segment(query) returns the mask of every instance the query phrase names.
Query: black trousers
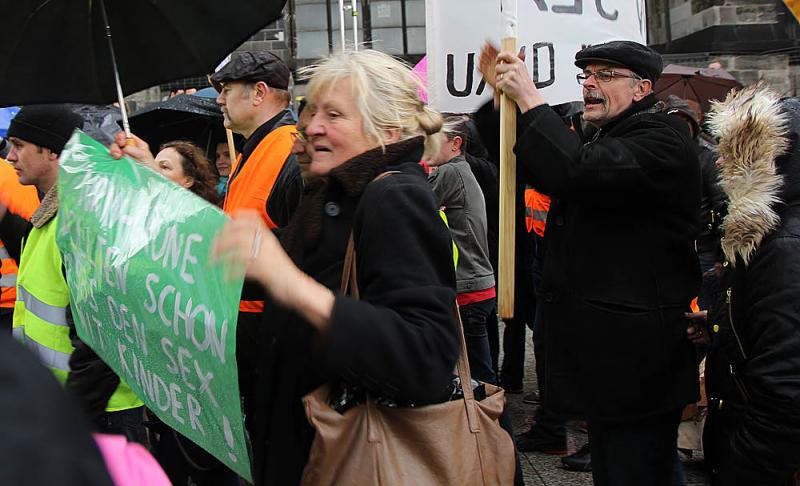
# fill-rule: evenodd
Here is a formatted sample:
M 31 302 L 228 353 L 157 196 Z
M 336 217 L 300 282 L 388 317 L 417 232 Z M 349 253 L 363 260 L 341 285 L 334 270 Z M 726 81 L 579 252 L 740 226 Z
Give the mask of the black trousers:
M 677 456 L 677 431 L 683 409 L 679 409 L 643 419 L 615 422 L 589 421 L 589 436 L 592 464 L 592 473 L 595 486 L 671 486 L 681 480 L 682 474 Z
M 0 308 L 0 332 L 5 332 L 10 333 L 12 329 L 13 325 L 13 308 Z
M 159 463 L 173 485 L 214 486 L 239 486 L 238 476 L 214 457 L 188 439 L 165 424 L 159 419 L 153 416 L 148 425 L 150 432 L 150 448 L 153 455 Z
M 246 429 L 253 437 L 255 433 L 253 420 L 257 412 L 255 406 L 256 401 L 255 390 L 257 380 L 258 362 L 259 353 L 263 351 L 259 349 L 260 340 L 258 337 L 263 326 L 263 313 L 240 312 L 238 316 L 237 333 L 237 356 L 238 374 L 240 394 L 242 398 Z
M 536 299 L 534 281 L 534 265 L 537 249 L 537 242 L 535 233 L 529 233 L 523 239 L 517 238 L 517 269 L 515 277 L 515 302 L 513 319 L 504 320 L 503 352 L 504 356 L 500 371 L 500 382 L 504 387 L 521 388 L 523 383 L 525 362 L 526 332 L 528 328 L 533 326 L 536 309 Z
M 540 305 L 537 304 L 534 309 L 535 315 L 533 321 L 529 326 L 533 333 L 532 339 L 540 403 L 535 412 L 535 425 L 536 433 L 540 436 L 549 437 L 553 439 L 563 440 L 565 445 L 567 436 L 566 419 L 556 414 L 543 406 L 547 393 L 544 375 L 544 366 L 546 350 L 546 342 L 544 338 L 544 323 Z M 535 250 L 531 267 L 532 285 L 534 290 L 537 294 L 541 283 L 543 264 L 543 260 L 541 239 L 534 234 Z

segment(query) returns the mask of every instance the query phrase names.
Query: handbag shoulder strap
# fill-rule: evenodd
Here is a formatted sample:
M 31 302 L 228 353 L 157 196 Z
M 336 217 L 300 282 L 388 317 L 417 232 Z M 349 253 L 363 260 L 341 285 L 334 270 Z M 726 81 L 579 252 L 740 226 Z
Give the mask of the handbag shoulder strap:
M 342 275 L 340 286 L 340 290 L 343 295 L 350 295 L 359 300 L 359 292 L 356 280 L 355 249 L 353 229 L 351 229 L 348 242 L 346 249 Z M 399 171 L 384 171 L 376 176 L 369 184 L 380 180 L 395 174 L 401 173 Z
M 472 385 L 471 372 L 467 356 L 467 350 L 463 327 L 457 303 L 453 301 L 453 320 L 458 330 L 461 348 L 456 367 L 456 371 L 461 383 L 469 427 L 471 432 L 475 433 L 480 431 L 480 427 Z M 342 295 L 349 295 L 356 299 L 360 299 L 356 267 L 356 253 L 353 233 L 351 229 L 346 250 L 340 288 Z M 373 182 L 388 176 L 396 172 L 385 172 L 374 178 Z
M 344 260 L 340 290 L 343 295 L 349 295 L 358 300 L 360 299 L 359 291 L 357 281 L 354 236 L 351 230 L 349 237 Z
M 471 372 L 469 364 L 466 343 L 459 311 L 457 304 L 454 302 L 453 308 L 454 310 L 454 321 L 457 325 L 461 347 L 461 352 L 457 364 L 457 373 L 460 380 L 463 393 L 463 399 L 467 413 L 467 417 L 471 432 L 475 433 L 480 431 L 480 426 L 476 406 L 476 402 L 472 386 Z

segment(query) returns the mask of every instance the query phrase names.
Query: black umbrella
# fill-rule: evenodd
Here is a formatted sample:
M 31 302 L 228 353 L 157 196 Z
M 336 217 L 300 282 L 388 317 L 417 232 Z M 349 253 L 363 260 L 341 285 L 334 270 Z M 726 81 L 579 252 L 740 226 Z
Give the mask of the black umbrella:
M 208 74 L 228 54 L 258 30 L 279 17 L 287 0 L 0 0 L 5 24 L 13 27 L 6 29 L 0 50 L 0 106 L 62 102 L 109 103 L 131 93 L 162 83 L 185 77 Z M 122 104 L 123 122 L 127 118 Z
M 84 120 L 84 124 L 83 131 L 96 140 L 106 145 L 110 145 L 113 141 L 116 134 L 121 130 L 118 124 L 121 120 L 121 115 L 119 107 L 112 105 L 67 104 L 71 110 L 81 116 Z
M 212 146 L 219 142 L 226 142 L 226 137 L 222 114 L 218 105 L 213 99 L 192 95 L 181 94 L 150 106 L 131 115 L 130 121 L 133 132 L 147 142 L 155 152 L 161 144 L 175 140 L 190 140 L 205 150 L 207 154 L 211 154 Z

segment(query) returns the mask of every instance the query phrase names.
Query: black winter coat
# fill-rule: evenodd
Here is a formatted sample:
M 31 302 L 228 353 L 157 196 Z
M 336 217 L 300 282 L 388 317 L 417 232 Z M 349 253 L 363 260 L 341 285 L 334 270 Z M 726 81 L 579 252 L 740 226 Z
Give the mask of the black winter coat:
M 694 349 L 686 337 L 685 313 L 699 288 L 700 274 L 694 243 L 699 225 L 700 177 L 698 161 L 685 122 L 660 112 L 655 98 L 650 95 L 603 128 L 585 145 L 547 104 L 520 115 L 516 155 L 530 178 L 527 182 L 556 200 L 548 215 L 542 283 L 538 297 L 547 347 L 543 379 L 547 381 L 545 402 L 555 412 L 598 420 L 614 420 L 644 417 L 677 409 L 700 398 Z
M 706 426 L 706 457 L 713 469 L 712 484 L 731 486 L 775 486 L 789 484 L 792 474 L 800 469 L 800 143 L 800 99 L 778 101 L 778 96 L 763 90 L 750 88 L 721 107 L 712 124 L 721 133 L 720 150 L 727 160 L 721 176 L 731 197 L 728 216 L 723 225 L 723 247 L 728 260 L 725 264 L 718 299 L 709 316 L 710 327 L 716 330 L 706 365 L 706 380 L 711 409 Z M 791 142 L 788 155 L 776 157 L 785 137 Z M 780 126 L 788 121 L 791 128 L 788 137 L 779 136 Z M 779 114 L 765 112 L 764 106 L 780 106 Z M 763 128 L 775 130 L 765 136 Z
M 42 366 L 38 359 L 7 334 L 0 337 L 0 454 L 3 458 L 0 464 L 0 484 L 13 485 L 110 486 L 114 484 L 107 469 L 102 455 L 91 435 L 89 428 L 76 405 L 69 398 L 54 377 L 51 371 Z
M 313 437 L 300 398 L 325 382 L 346 382 L 400 403 L 427 404 L 446 401 L 459 349 L 458 331 L 453 319 L 455 296 L 455 276 L 449 232 L 439 216 L 436 201 L 419 161 L 422 155 L 422 137 L 388 146 L 386 155 L 378 149 L 364 153 L 333 170 L 328 178 L 312 182 L 289 226 L 280 233 L 281 242 L 301 269 L 329 288 L 339 290 L 346 245 L 351 229 L 354 233 L 361 300 L 337 294 L 329 328 L 322 337 L 304 319 L 268 302 L 259 342 L 262 353 L 256 383 L 257 415 L 250 429 L 254 453 L 256 484 L 287 485 L 299 483 Z M 387 170 L 400 172 L 371 183 L 376 176 Z
M 697 241 L 697 247 L 698 253 L 716 257 L 715 261 L 722 261 L 722 257 L 719 240 L 721 235 L 719 229 L 720 224 L 726 212 L 727 198 L 719 183 L 719 172 L 716 166 L 716 161 L 719 156 L 713 146 L 700 137 L 696 144 L 701 173 L 702 185 L 700 216 L 701 226 Z M 700 269 L 705 272 L 708 268 Z

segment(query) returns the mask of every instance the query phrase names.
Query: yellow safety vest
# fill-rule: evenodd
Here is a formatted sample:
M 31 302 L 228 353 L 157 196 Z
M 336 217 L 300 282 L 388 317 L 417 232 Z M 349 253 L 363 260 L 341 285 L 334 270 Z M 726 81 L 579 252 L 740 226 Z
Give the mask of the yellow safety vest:
M 453 241 L 451 237 L 452 245 L 452 251 L 454 266 L 456 269 L 458 262 L 459 252 L 454 240 Z M 442 219 L 449 231 L 449 222 L 446 215 L 445 211 L 440 209 L 438 212 L 441 219 Z
M 17 279 L 17 299 L 15 303 L 13 319 L 13 335 L 38 356 L 41 362 L 50 369 L 61 383 L 65 383 L 70 370 L 69 359 L 74 349 L 70 341 L 67 317 L 67 308 L 69 304 L 69 289 L 62 272 L 62 258 L 56 243 L 57 216 L 41 228 L 34 228 L 24 243 Z M 139 407 L 143 405 L 123 380 L 122 380 L 107 404 L 106 411 L 111 412 Z

